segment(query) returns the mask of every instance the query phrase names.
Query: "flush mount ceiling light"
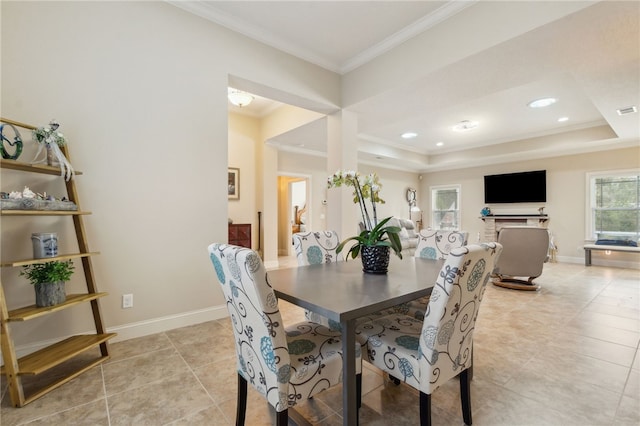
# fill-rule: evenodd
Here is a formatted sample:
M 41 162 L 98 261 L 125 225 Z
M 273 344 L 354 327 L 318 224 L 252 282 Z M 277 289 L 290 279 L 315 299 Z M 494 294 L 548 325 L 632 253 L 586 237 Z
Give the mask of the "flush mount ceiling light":
M 440 147 L 444 145 L 444 142 L 437 142 L 436 145 L 438 147 Z
M 228 98 L 230 102 L 234 105 L 239 107 L 243 107 L 248 105 L 252 102 L 254 98 L 251 94 L 234 89 L 229 89 L 228 94 Z
M 417 133 L 413 132 L 406 132 L 401 135 L 401 137 L 404 139 L 412 139 L 417 137 Z
M 628 107 L 617 109 L 617 112 L 620 116 L 628 114 L 635 113 L 638 111 L 636 106 L 630 106 Z
M 477 121 L 463 120 L 455 125 L 452 129 L 457 132 L 465 132 L 474 129 L 479 126 Z
M 561 122 L 565 122 L 569 120 L 569 117 L 561 117 L 556 121 Z
M 532 108 L 540 108 L 549 106 L 557 102 L 556 98 L 549 97 L 547 98 L 543 98 L 531 101 L 527 105 Z

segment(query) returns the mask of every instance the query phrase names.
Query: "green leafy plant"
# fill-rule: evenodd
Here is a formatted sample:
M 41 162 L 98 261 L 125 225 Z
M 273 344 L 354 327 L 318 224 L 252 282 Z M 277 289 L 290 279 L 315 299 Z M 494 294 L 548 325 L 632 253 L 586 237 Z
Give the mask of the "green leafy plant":
M 25 276 L 33 285 L 37 284 L 58 282 L 61 281 L 65 282 L 70 280 L 75 268 L 73 263 L 70 259 L 66 261 L 56 261 L 26 265 L 20 273 L 20 276 Z
M 362 246 L 387 246 L 391 248 L 398 257 L 402 259 L 402 252 L 401 242 L 398 234 L 401 230 L 400 227 L 392 226 L 383 226 L 392 218 L 389 217 L 384 219 L 374 227 L 371 231 L 365 230 L 361 232 L 358 236 L 348 238 L 340 243 L 336 248 L 336 252 L 339 253 L 343 250 L 348 242 L 355 241 L 355 243 L 351 246 L 347 252 L 347 258 L 350 254 L 352 258 L 356 258 L 360 252 Z
M 385 226 L 391 217 L 386 218 L 378 223 L 377 216 L 376 203 L 385 204 L 384 200 L 380 198 L 379 193 L 382 186 L 377 175 L 373 173 L 362 178 L 357 171 L 338 171 L 328 178 L 328 188 L 350 186 L 354 187 L 353 200 L 360 208 L 364 230 L 357 236 L 348 238 L 340 243 L 336 250 L 339 254 L 348 242 L 355 241 L 346 254 L 356 259 L 363 246 L 390 246 L 398 257 L 402 258 L 401 252 L 402 248 L 398 233 L 401 231 L 400 227 L 394 226 Z M 367 199 L 371 204 L 373 218 L 368 214 Z

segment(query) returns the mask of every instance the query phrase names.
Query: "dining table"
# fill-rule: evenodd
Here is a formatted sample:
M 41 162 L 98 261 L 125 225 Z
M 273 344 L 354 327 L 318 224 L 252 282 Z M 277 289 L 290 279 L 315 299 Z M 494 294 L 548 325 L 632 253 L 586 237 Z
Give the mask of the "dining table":
M 277 297 L 308 310 L 318 313 L 341 325 L 343 360 L 343 425 L 358 425 L 358 414 L 356 388 L 356 320 L 384 309 L 425 296 L 429 295 L 435 283 L 444 261 L 405 256 L 403 260 L 392 255 L 387 273 L 383 274 L 364 273 L 359 259 L 271 270 L 267 271 L 267 278 Z

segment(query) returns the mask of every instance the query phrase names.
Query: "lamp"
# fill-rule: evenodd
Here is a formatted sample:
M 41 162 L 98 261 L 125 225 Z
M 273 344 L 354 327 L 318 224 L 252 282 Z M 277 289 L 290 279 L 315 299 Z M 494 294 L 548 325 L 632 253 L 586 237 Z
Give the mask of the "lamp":
M 248 105 L 252 102 L 254 98 L 251 94 L 234 89 L 229 89 L 228 96 L 229 101 L 234 105 L 239 107 L 243 107 Z
M 418 225 L 418 229 L 420 229 L 422 221 L 422 213 L 419 207 L 417 207 L 416 196 L 416 189 L 408 188 L 406 192 L 406 198 L 409 205 L 409 220 L 412 220 L 412 213 L 420 213 L 420 219 L 416 221 Z
M 421 228 L 422 224 L 422 212 L 420 208 L 415 205 L 415 201 L 414 200 L 414 205 L 410 207 L 410 212 L 409 219 L 412 220 L 412 213 L 419 213 L 419 219 L 416 220 L 416 221 L 418 232 Z

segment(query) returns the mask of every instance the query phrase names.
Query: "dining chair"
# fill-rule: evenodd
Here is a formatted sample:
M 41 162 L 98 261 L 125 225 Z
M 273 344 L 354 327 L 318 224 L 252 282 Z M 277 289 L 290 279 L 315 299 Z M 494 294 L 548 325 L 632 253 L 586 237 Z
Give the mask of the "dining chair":
M 292 235 L 293 243 L 297 261 L 299 266 L 327 263 L 343 260 L 342 254 L 336 253 L 336 249 L 340 242 L 337 232 L 333 231 L 322 231 L 320 232 L 313 232 L 295 233 Z
M 318 393 L 340 383 L 343 375 L 342 362 L 341 333 L 309 321 L 300 322 L 285 328 L 278 305 L 278 300 L 268 280 L 267 273 L 258 254 L 253 250 L 237 246 L 213 243 L 207 248 L 222 290 L 233 328 L 237 360 L 237 375 L 238 379 L 236 425 L 244 425 L 247 400 L 247 382 L 251 384 L 268 402 L 276 411 L 277 425 L 288 425 L 288 409 L 298 402 L 312 397 Z M 358 409 L 361 404 L 361 347 L 356 343 L 356 358 Z
M 418 242 L 415 253 L 416 257 L 431 259 L 446 259 L 450 251 L 455 248 L 467 245 L 468 236 L 468 232 L 464 231 L 429 230 L 421 230 L 418 237 Z
M 294 233 L 292 236 L 298 266 L 336 262 L 344 260 L 342 254 L 335 252 L 340 242 L 337 232 L 333 231 L 317 231 L 315 232 Z M 307 320 L 318 323 L 338 331 L 340 330 L 340 324 L 330 320 L 319 314 L 305 309 L 304 313 Z
M 441 270 L 432 292 L 423 321 L 401 314 L 392 314 L 358 326 L 359 336 L 367 338 L 367 361 L 418 390 L 420 394 L 420 422 L 422 426 L 431 425 L 431 394 L 439 387 L 456 376 L 460 376 L 460 389 L 464 423 L 470 426 L 472 422 L 470 392 L 470 371 L 472 364 L 473 333 L 484 291 L 496 261 L 502 250 L 501 244 L 493 242 L 452 249 Z
M 423 230 L 421 230 L 419 235 L 418 242 L 415 253 L 415 257 L 431 259 L 446 259 L 451 250 L 457 248 L 467 245 L 468 237 L 468 231 Z M 419 320 L 423 319 L 430 296 L 424 296 L 415 300 L 406 303 L 406 307 L 402 309 L 396 308 L 396 311 L 400 311 Z

